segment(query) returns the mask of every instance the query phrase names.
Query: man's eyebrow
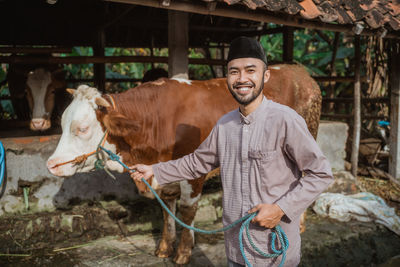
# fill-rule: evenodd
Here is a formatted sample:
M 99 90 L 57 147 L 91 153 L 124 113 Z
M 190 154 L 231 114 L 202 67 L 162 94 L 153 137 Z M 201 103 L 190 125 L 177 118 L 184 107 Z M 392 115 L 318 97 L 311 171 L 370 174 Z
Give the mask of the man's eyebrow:
M 243 68 L 247 69 L 250 68 L 254 68 L 257 66 L 253 64 L 250 65 L 248 65 Z M 240 68 L 238 67 L 233 66 L 228 69 L 230 70 L 236 70 Z

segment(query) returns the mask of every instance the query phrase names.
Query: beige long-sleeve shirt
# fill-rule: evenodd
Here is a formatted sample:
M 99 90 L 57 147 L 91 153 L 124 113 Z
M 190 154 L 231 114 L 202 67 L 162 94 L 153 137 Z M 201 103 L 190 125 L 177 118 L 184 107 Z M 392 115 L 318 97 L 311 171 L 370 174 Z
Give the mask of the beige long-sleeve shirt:
M 287 235 L 289 242 L 285 266 L 297 266 L 300 261 L 300 251 L 301 243 L 299 231 L 299 220 L 302 213 L 333 180 L 330 165 L 308 130 L 305 121 L 294 110 L 282 105 L 265 98 L 257 109 L 245 118 L 238 109 L 226 114 L 220 119 L 207 138 L 193 153 L 176 160 L 160 163 L 153 165 L 154 176 L 159 184 L 164 184 L 181 180 L 198 178 L 219 166 L 223 188 L 223 224 L 228 225 L 246 214 L 253 207 L 262 203 L 276 203 L 285 213 L 281 220 L 280 224 Z M 225 244 L 227 257 L 235 262 L 245 264 L 239 249 L 238 235 L 240 226 L 225 232 Z M 271 230 L 251 223 L 250 229 L 253 240 L 257 246 L 267 253 L 272 253 L 269 242 Z M 260 257 L 250 246 L 245 236 L 244 245 L 246 255 L 253 266 L 278 266 L 282 257 L 271 259 Z

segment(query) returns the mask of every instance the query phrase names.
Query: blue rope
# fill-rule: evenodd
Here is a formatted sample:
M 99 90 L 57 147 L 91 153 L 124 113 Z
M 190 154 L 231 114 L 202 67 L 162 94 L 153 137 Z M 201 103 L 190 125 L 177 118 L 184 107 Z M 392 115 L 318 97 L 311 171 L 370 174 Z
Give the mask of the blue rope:
M 0 142 L 0 185 L 1 187 L 4 178 L 5 170 L 5 150 L 3 145 L 1 141 Z
M 5 150 L 3 145 L 1 141 L 0 142 L 0 198 L 1 198 L 5 191 L 7 181 L 6 179 L 6 175 L 5 156 Z
M 287 237 L 282 228 L 278 224 L 273 230 L 271 238 L 271 250 L 275 253 L 271 254 L 268 254 L 260 250 L 254 243 L 250 235 L 249 226 L 251 221 L 258 213 L 250 213 L 228 225 L 220 229 L 214 230 L 205 230 L 194 227 L 186 224 L 178 218 L 171 212 L 167 206 L 147 181 L 143 177 L 142 180 L 148 187 L 161 205 L 167 212 L 177 223 L 186 228 L 193 231 L 205 234 L 213 234 L 226 231 L 234 227 L 240 223 L 242 223 L 239 233 L 239 240 L 240 250 L 243 257 L 247 266 L 252 267 L 251 263 L 250 263 L 245 254 L 243 244 L 243 231 L 246 230 L 246 234 L 250 244 L 257 253 L 264 257 L 269 258 L 273 258 L 278 257 L 282 255 L 281 263 L 280 263 L 279 267 L 283 266 L 286 256 L 286 252 L 289 246 L 289 242 Z M 120 157 L 111 151 L 101 146 L 98 147 L 106 152 L 109 156 L 111 160 L 119 162 L 124 168 L 133 173 L 136 170 L 132 170 L 125 164 L 120 160 Z M 277 236 L 282 247 L 279 250 L 275 248 L 275 242 Z
M 1 187 L 4 178 L 5 168 L 5 152 L 4 147 L 1 141 L 0 142 L 0 185 Z

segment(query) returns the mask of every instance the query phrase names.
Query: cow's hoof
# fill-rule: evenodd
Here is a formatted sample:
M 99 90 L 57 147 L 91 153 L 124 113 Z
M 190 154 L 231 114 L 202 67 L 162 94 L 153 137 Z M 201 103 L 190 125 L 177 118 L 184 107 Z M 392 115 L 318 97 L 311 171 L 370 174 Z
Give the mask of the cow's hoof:
M 187 255 L 177 254 L 174 258 L 174 262 L 179 265 L 181 265 L 188 264 L 190 260 L 190 256 L 192 255 Z
M 158 248 L 155 253 L 156 256 L 162 258 L 166 258 L 170 257 L 173 253 L 173 245 L 171 244 L 169 245 L 164 242 L 161 241 L 161 242 Z

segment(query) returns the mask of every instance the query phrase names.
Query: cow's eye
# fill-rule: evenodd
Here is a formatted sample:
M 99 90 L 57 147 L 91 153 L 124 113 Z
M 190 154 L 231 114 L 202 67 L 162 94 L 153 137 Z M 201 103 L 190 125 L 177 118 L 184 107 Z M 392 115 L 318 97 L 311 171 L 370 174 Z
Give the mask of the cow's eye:
M 83 134 L 87 132 L 89 128 L 90 127 L 79 127 L 78 130 L 79 133 Z

